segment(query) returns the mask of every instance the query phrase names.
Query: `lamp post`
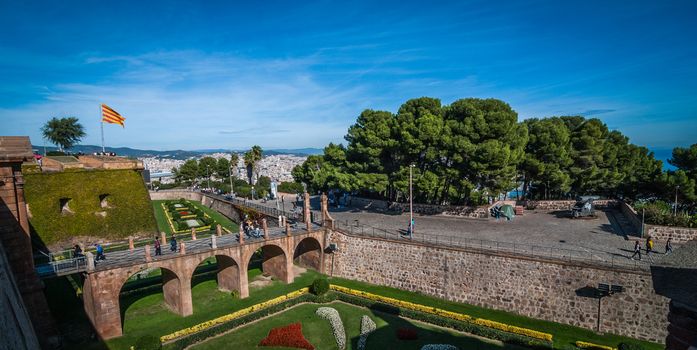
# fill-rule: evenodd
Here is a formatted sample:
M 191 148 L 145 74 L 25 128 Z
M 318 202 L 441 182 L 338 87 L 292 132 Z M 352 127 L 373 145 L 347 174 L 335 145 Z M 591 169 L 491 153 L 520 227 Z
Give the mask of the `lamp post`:
M 414 225 L 413 218 L 413 198 L 412 181 L 414 164 L 410 164 L 409 169 L 410 167 L 409 188 L 409 199 L 410 213 L 409 230 L 410 238 L 413 238 Z
M 681 186 L 677 185 L 675 191 L 675 199 L 674 216 L 677 216 L 678 198 L 678 190 L 680 187 Z

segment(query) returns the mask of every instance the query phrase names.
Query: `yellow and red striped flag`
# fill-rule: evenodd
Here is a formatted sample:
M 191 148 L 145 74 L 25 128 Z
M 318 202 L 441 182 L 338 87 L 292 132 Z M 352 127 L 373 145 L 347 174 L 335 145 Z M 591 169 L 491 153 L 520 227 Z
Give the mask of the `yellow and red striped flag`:
M 125 127 L 124 122 L 126 118 L 122 116 L 117 112 L 105 104 L 101 104 L 102 118 L 102 122 L 122 125 L 120 126 Z

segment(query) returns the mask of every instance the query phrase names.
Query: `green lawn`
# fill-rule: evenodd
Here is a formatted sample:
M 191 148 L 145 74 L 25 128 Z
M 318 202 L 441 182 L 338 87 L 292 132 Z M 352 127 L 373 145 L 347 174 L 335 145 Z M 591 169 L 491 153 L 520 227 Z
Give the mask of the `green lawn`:
M 217 211 L 207 207 L 198 201 L 188 200 L 195 207 L 202 210 L 217 222 L 221 224 L 222 227 L 226 228 L 233 233 L 237 233 L 239 229 L 237 224 Z M 152 205 L 159 230 L 168 234 L 171 235 L 172 231 L 163 208 L 161 204 L 169 201 L 167 200 L 152 200 Z
M 159 288 L 143 295 L 134 294 L 121 299 L 122 308 L 126 305 L 124 321 L 124 336 L 105 342 L 109 349 L 129 349 L 139 337 L 147 334 L 161 336 L 235 311 L 302 288 L 310 284 L 319 274 L 313 271 L 308 271 L 300 276 L 296 277 L 292 284 L 284 284 L 278 281 L 273 281 L 272 285 L 259 289 L 250 288 L 250 297 L 245 299 L 233 299 L 229 293 L 218 291 L 214 273 L 210 273 L 199 278 L 194 277 L 192 291 L 194 314 L 187 317 L 182 317 L 171 312 L 164 305 L 162 292 Z M 261 271 L 257 269 L 251 269 L 247 272 L 252 276 L 258 275 Z
M 471 305 L 449 301 L 412 292 L 350 280 L 338 278 L 330 278 L 330 283 L 365 291 L 380 295 L 452 311 L 467 314 L 472 316 L 491 320 L 553 334 L 554 340 L 554 347 L 560 349 L 572 344 L 579 340 L 616 347 L 621 342 L 630 342 L 640 344 L 646 349 L 655 350 L 665 349 L 663 345 L 610 334 L 598 334 L 587 329 L 541 320 L 526 317 L 503 311 L 488 309 Z
M 272 328 L 280 327 L 297 322 L 301 322 L 304 336 L 316 349 L 338 349 L 329 322 L 314 314 L 319 306 L 329 306 L 336 309 L 340 313 L 347 337 L 347 349 L 357 349 L 357 344 L 360 333 L 360 320 L 363 315 L 368 315 L 377 325 L 376 331 L 369 336 L 366 349 L 413 349 L 417 350 L 426 344 L 452 344 L 461 349 L 481 349 L 485 350 L 504 349 L 521 349 L 511 345 L 505 345 L 498 342 L 471 336 L 422 323 L 404 319 L 387 314 L 374 312 L 369 309 L 359 307 L 339 302 L 335 302 L 327 305 L 303 304 L 295 307 L 276 315 L 242 327 L 193 347 L 196 350 L 213 350 L 229 348 L 230 344 L 234 344 L 234 349 L 255 349 L 257 344 L 265 337 Z M 397 328 L 417 328 L 418 340 L 407 341 L 397 339 L 396 334 Z M 279 347 L 263 347 L 263 349 L 284 349 Z

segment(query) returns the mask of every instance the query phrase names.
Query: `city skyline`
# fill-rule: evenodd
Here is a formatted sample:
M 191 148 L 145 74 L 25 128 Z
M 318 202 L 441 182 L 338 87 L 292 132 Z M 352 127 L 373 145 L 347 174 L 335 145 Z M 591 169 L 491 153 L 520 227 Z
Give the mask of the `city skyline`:
M 87 130 L 83 144 L 99 144 L 99 102 L 108 104 L 126 117 L 126 128 L 105 124 L 106 146 L 161 150 L 221 148 L 243 149 L 257 143 L 264 148 L 321 148 L 330 142 L 342 142 L 348 128 L 364 108 L 394 111 L 409 98 L 428 96 L 441 99 L 445 105 L 464 97 L 495 97 L 508 103 L 519 113 L 519 119 L 563 115 L 597 117 L 638 144 L 657 151 L 695 143 L 694 132 L 697 127 L 697 111 L 691 99 L 697 91 L 697 69 L 693 63 L 697 49 L 690 41 L 697 33 L 693 19 L 697 4 L 688 1 L 665 4 L 633 1 L 632 6 L 594 2 L 559 4 L 549 2 L 489 4 L 485 2 L 441 3 L 425 6 L 414 3 L 354 3 L 344 6 L 319 1 L 302 5 L 206 4 L 161 3 L 137 4 L 80 3 L 60 4 L 1 2 L 0 20 L 4 35 L 0 37 L 0 71 L 4 78 L 0 84 L 0 121 L 6 134 L 30 135 L 34 144 L 42 143 L 39 128 L 49 117 L 77 116 Z

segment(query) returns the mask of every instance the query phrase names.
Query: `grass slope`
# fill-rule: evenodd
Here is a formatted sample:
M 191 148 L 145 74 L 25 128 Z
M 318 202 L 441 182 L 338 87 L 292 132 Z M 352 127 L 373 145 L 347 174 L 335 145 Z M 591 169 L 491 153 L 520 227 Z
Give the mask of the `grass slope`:
M 46 244 L 53 244 L 74 236 L 89 236 L 110 239 L 124 238 L 139 233 L 156 233 L 156 225 L 150 200 L 140 172 L 132 170 L 81 170 L 56 173 L 38 173 L 25 175 L 25 197 L 31 213 L 30 223 L 35 234 Z M 61 214 L 60 202 L 61 198 L 70 198 L 68 204 L 72 214 Z M 100 204 L 100 195 L 107 195 L 108 208 L 102 208 Z M 106 212 L 106 216 L 97 215 L 101 212 Z
M 360 334 L 360 320 L 363 315 L 368 315 L 377 325 L 377 330 L 368 337 L 366 349 L 392 349 L 417 350 L 427 344 L 452 344 L 461 349 L 473 349 L 490 350 L 507 348 L 512 349 L 520 349 L 517 347 L 467 335 L 446 329 L 422 323 L 404 319 L 394 316 L 339 302 L 334 302 L 327 305 L 303 304 L 276 315 L 242 327 L 224 335 L 210 340 L 193 347 L 194 350 L 207 350 L 222 349 L 233 343 L 235 349 L 255 349 L 257 344 L 265 337 L 272 328 L 283 326 L 297 322 L 301 322 L 304 336 L 317 349 L 338 349 L 328 321 L 320 318 L 314 313 L 319 306 L 330 306 L 338 311 L 342 319 L 347 337 L 347 349 L 357 349 L 357 344 Z M 405 327 L 417 329 L 418 339 L 409 341 L 399 340 L 396 336 L 397 329 Z M 263 347 L 263 349 L 284 349 L 279 347 Z

